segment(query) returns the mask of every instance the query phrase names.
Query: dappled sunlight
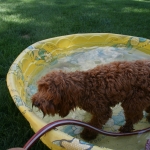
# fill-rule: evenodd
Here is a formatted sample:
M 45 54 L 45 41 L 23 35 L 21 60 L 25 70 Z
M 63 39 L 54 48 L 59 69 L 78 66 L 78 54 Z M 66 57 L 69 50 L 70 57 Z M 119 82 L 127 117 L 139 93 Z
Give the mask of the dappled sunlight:
M 8 8 L 4 8 L 0 7 L 0 13 L 10 12 L 9 11 L 9 9 Z
M 18 13 L 17 14 L 15 10 L 16 8 L 19 4 L 14 5 L 12 4 L 6 4 L 8 5 L 4 4 L 1 4 L 0 7 L 0 14 L 1 12 L 0 18 L 2 21 L 6 23 L 6 22 L 11 23 L 11 22 L 19 24 L 26 23 L 30 22 L 31 20 L 31 18 L 22 18 L 22 15 Z
M 150 13 L 150 9 L 142 8 L 126 7 L 122 9 L 122 12 L 129 13 L 133 12 L 136 13 Z
M 143 29 L 143 34 L 138 34 L 138 30 L 132 30 L 134 22 L 140 21 L 140 17 L 139 14 L 144 16 L 146 20 L 150 21 L 148 16 L 150 12 L 149 8 L 150 4 L 148 3 L 144 5 L 145 0 L 137 1 L 134 0 L 129 2 L 126 0 L 119 1 L 117 0 L 111 1 L 113 0 L 99 1 L 86 1 L 86 2 L 78 0 L 76 1 L 66 1 L 54 0 L 50 1 L 46 0 L 41 1 L 31 0 L 25 0 L 16 2 L 9 0 L 9 3 L 3 2 L 0 7 L 0 14 L 1 12 L 0 19 L 7 24 L 13 24 L 14 30 L 18 28 L 22 25 L 22 26 L 27 25 L 29 30 L 41 31 L 40 32 L 36 32 L 35 35 L 39 34 L 40 35 L 37 40 L 50 37 L 54 36 L 63 35 L 74 33 L 97 32 L 109 32 L 125 34 L 130 34 L 130 32 L 123 32 L 123 28 L 125 28 L 126 24 L 126 19 L 129 18 L 128 23 L 129 30 L 132 31 L 131 35 L 142 36 L 149 38 L 145 34 L 146 29 Z M 121 26 L 117 26 L 119 22 L 122 22 Z M 51 32 L 46 32 L 49 31 L 51 28 Z M 135 17 L 136 13 L 138 15 Z
M 29 19 L 25 18 L 21 18 L 21 15 L 19 14 L 13 14 L 9 15 L 4 15 L 0 17 L 3 21 L 11 23 L 11 22 L 20 24 L 24 23 L 28 23 L 29 22 L 34 21 L 34 19 L 28 18 Z
M 137 1 L 141 2 L 145 2 L 150 3 L 150 1 L 148 0 L 133 0 L 135 1 L 139 2 Z

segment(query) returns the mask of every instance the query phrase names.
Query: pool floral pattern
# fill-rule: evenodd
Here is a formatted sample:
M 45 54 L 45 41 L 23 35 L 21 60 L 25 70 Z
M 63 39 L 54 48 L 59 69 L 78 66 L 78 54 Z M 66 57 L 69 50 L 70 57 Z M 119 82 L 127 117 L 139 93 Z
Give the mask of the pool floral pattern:
M 38 54 L 39 55 L 35 57 L 35 60 L 45 60 L 46 63 L 52 60 L 52 56 L 50 52 L 49 54 L 46 50 L 43 49 L 39 49 Z
M 139 37 L 131 37 L 128 42 L 127 45 L 129 48 L 136 47 L 138 47 L 140 43 L 141 44 L 144 46 L 147 46 L 142 44 L 142 43 L 146 44 L 145 41 L 146 43 L 147 39 Z M 147 44 L 148 44 L 148 43 L 147 42 Z
M 44 49 L 37 49 L 33 46 L 32 45 L 28 47 L 25 51 L 29 56 L 33 62 L 38 63 L 42 63 L 40 64 L 47 63 L 48 63 L 52 61 L 52 54 Z
M 91 150 L 93 147 L 93 145 L 82 141 L 78 139 L 74 138 L 71 140 L 65 140 L 64 139 L 62 140 L 52 142 L 54 143 L 56 142 L 61 144 L 59 145 L 63 147 L 67 150 Z
M 26 104 L 26 100 L 35 92 L 34 87 L 28 88 L 27 83 L 31 82 L 31 81 L 35 75 L 42 71 L 43 67 L 47 67 L 47 65 L 55 63 L 60 59 L 60 56 L 69 56 L 76 53 L 75 49 L 88 47 L 89 48 L 94 46 L 101 47 L 105 47 L 103 46 L 113 47 L 117 49 L 119 47 L 126 47 L 129 51 L 133 49 L 137 49 L 142 52 L 146 54 L 150 55 L 150 40 L 144 38 L 121 35 L 116 34 L 100 33 L 92 33 L 90 34 L 77 34 L 59 37 L 49 39 L 38 42 L 28 47 L 19 55 L 11 66 L 9 71 L 7 75 L 7 84 L 11 95 L 13 100 L 18 108 L 29 122 L 34 131 L 36 132 L 42 127 L 47 124 L 43 120 L 37 117 Z M 61 131 L 66 130 L 63 132 L 59 132 L 59 137 L 54 136 L 58 131 L 52 132 L 47 133 L 41 140 L 49 147 L 56 150 L 64 150 L 64 148 L 69 149 L 75 150 L 78 148 L 88 150 L 103 150 L 108 148 L 102 148 L 94 145 L 94 144 L 101 146 L 98 141 L 93 144 L 85 143 L 78 139 L 72 137 L 72 136 L 80 137 L 78 136 L 82 129 L 82 128 L 75 126 L 68 126 Z M 125 121 L 124 119 L 123 112 L 119 111 L 106 123 L 105 128 L 110 128 L 108 129 L 115 132 L 118 127 L 118 125 L 122 125 Z M 108 138 L 104 138 L 104 136 L 99 136 L 97 140 L 103 141 L 102 139 L 106 140 Z M 79 118 L 77 116 L 71 119 L 79 119 L 84 120 L 83 119 L 84 114 L 81 119 L 79 114 Z M 67 133 L 69 130 L 70 137 L 66 136 L 65 132 Z M 56 139 L 48 139 L 49 135 Z M 73 63 L 76 65 L 76 59 Z M 59 145 L 59 148 L 54 145 Z M 141 124 L 145 123 L 145 120 Z
M 67 126 L 61 129 L 63 130 L 60 131 L 64 131 L 63 132 L 68 134 L 74 137 L 80 134 L 83 129 L 83 128 L 78 126 L 70 125 L 71 126 Z M 82 119 L 82 121 L 83 121 L 83 120 Z
M 17 107 L 25 105 L 26 104 L 22 101 L 21 97 L 17 96 L 19 95 L 14 95 L 13 98 L 15 103 Z
M 14 63 L 10 68 L 9 73 L 15 74 L 14 75 L 18 78 L 16 79 L 24 81 L 24 77 L 23 72 L 21 66 L 21 64 L 16 64 Z

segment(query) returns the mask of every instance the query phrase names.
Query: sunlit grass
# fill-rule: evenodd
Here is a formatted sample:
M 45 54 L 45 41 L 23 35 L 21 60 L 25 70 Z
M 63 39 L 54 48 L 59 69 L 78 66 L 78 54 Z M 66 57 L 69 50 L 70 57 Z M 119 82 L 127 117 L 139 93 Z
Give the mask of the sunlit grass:
M 0 120 L 0 150 L 5 150 L 11 147 L 23 146 L 25 143 L 33 134 L 32 130 L 27 122 L 17 108 L 13 102 L 10 96 L 5 82 L 7 73 L 10 66 L 15 59 L 19 54 L 22 51 L 31 44 L 41 40 L 53 37 L 58 36 L 77 33 L 96 33 L 94 32 L 103 33 L 113 33 L 137 36 L 141 37 L 150 38 L 150 1 L 146 0 L 88 0 L 84 1 L 78 0 L 40 0 L 42 1 L 34 0 L 0 0 Z M 48 149 L 40 142 L 34 146 L 33 149 L 38 150 L 44 150 Z
M 145 8 L 139 9 L 141 8 L 137 9 L 139 8 L 130 7 L 126 7 L 122 9 L 122 12 L 132 13 L 130 12 L 135 13 L 150 13 L 150 9 L 143 9 Z
M 139 2 L 137 1 L 141 2 L 145 2 L 144 3 L 146 2 L 149 3 L 149 0 L 133 0 L 135 1 Z

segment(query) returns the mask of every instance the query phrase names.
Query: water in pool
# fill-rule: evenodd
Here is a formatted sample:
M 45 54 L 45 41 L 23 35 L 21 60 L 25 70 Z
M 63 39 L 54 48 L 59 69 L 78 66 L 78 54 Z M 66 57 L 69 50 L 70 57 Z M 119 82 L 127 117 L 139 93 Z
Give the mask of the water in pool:
M 47 73 L 53 70 L 63 70 L 68 71 L 83 70 L 87 70 L 97 66 L 98 65 L 107 63 L 115 61 L 121 61 L 125 60 L 129 61 L 131 60 L 146 59 L 150 59 L 150 55 L 148 55 L 140 51 L 133 49 L 129 49 L 122 47 L 118 48 L 114 47 L 94 47 L 88 48 L 84 47 L 84 48 L 77 49 L 73 54 L 58 59 L 50 63 L 48 67 L 44 68 L 32 81 L 33 82 L 30 81 L 27 87 L 27 103 L 31 108 L 31 103 L 30 99 L 33 94 L 37 91 L 36 82 L 43 76 Z M 125 149 L 134 150 L 144 150 L 144 147 L 146 140 L 150 138 L 150 135 L 147 133 L 135 136 L 123 137 L 110 137 L 102 135 L 100 135 L 94 140 L 90 142 L 98 146 L 105 147 L 117 150 L 127 150 Z M 104 128 L 102 129 L 113 132 L 118 132 L 118 128 L 124 124 L 125 122 L 124 114 L 122 109 L 120 105 L 118 105 L 111 109 L 113 109 L 113 115 L 104 126 Z M 88 121 L 90 118 L 90 114 L 82 110 L 76 109 L 76 111 L 72 112 L 66 117 L 65 118 L 81 120 L 82 121 Z M 82 130 L 82 128 L 77 126 L 69 125 L 68 126 L 58 127 L 58 129 L 62 131 L 75 137 L 80 138 L 79 134 Z M 47 116 L 46 115 L 43 119 L 43 114 L 37 108 L 33 108 L 34 113 L 46 122 L 51 122 L 59 119 L 63 119 L 56 115 L 55 117 Z M 149 127 L 150 125 L 146 120 L 145 115 L 143 111 L 144 116 L 142 120 L 137 124 L 135 125 L 135 129 L 141 129 Z

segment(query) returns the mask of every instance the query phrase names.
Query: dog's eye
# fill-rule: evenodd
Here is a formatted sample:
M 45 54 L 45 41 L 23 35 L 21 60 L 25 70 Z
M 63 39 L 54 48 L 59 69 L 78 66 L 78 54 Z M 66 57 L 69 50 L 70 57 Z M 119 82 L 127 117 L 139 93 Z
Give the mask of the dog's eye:
M 40 105 L 40 103 L 36 102 L 35 102 L 31 105 L 34 106 L 39 107 Z
M 54 105 L 53 100 L 52 98 L 50 101 L 50 103 Z

